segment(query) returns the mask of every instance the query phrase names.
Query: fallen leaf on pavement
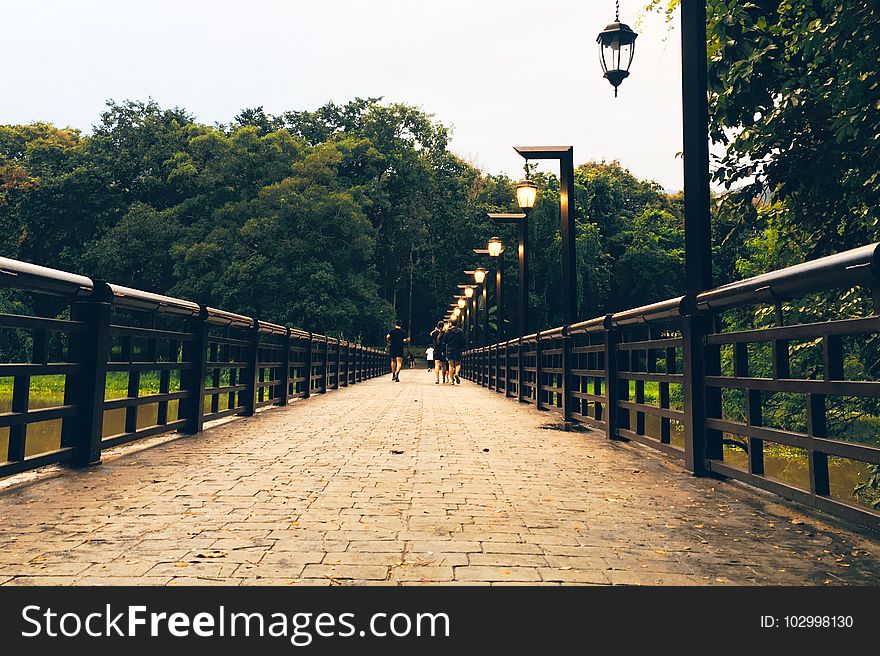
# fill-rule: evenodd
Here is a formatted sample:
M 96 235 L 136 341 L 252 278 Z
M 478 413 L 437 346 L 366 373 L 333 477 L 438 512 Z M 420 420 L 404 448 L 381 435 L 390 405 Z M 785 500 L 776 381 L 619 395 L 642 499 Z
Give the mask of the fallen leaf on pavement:
M 202 552 L 196 553 L 196 557 L 201 558 L 221 558 L 227 555 L 227 551 L 206 551 Z

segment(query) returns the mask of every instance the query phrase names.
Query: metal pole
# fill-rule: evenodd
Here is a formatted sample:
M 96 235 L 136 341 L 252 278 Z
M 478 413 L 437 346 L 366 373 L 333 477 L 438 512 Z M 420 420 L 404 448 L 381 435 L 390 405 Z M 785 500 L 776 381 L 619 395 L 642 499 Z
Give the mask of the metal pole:
M 706 29 L 706 0 L 684 0 L 681 4 L 682 36 L 683 147 L 686 288 L 688 293 L 695 294 L 712 287 L 709 152 L 708 139 L 707 52 Z
M 515 147 L 516 151 L 526 160 L 541 159 L 554 159 L 560 161 L 560 225 L 562 246 L 563 322 L 567 325 L 575 322 L 577 313 L 575 289 L 576 285 L 576 211 L 574 197 L 574 181 L 573 146 L 541 146 L 539 147 Z
M 502 258 L 500 254 L 495 259 L 496 281 L 496 341 L 501 342 L 504 338 L 504 334 L 502 314 Z
M 518 323 L 519 337 L 528 334 L 529 295 L 528 292 L 528 222 L 525 218 L 520 221 L 519 226 L 518 258 L 519 268 L 519 318 Z
M 706 10 L 706 0 L 683 0 L 681 12 L 682 28 L 682 69 L 685 253 L 686 292 L 692 296 L 712 286 L 708 127 Z M 698 476 L 707 473 L 707 458 L 718 457 L 719 448 L 708 445 L 706 424 L 707 412 L 705 381 L 706 364 L 703 337 L 710 327 L 706 318 L 689 316 L 683 319 L 684 355 L 684 383 L 682 388 L 684 399 L 685 467 Z
M 575 247 L 576 231 L 575 214 L 573 149 L 569 149 L 560 159 L 560 222 L 562 246 L 563 317 L 563 323 L 568 326 L 576 321 L 577 311 L 575 288 L 576 284 L 576 254 Z
M 490 342 L 489 336 L 488 319 L 488 280 L 484 280 L 482 284 L 483 325 L 482 328 L 482 345 L 487 346 Z

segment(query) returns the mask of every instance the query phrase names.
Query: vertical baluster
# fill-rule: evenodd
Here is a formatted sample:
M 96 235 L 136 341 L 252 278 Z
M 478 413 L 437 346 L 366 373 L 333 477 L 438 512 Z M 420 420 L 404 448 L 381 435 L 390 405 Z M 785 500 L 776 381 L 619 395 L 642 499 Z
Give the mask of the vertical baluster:
M 160 371 L 159 375 L 160 379 L 159 384 L 159 393 L 164 395 L 170 392 L 171 368 L 165 368 Z M 169 365 L 177 360 L 177 352 L 178 344 L 177 340 L 169 339 L 166 342 L 168 351 L 166 358 L 165 365 Z M 168 423 L 168 401 L 160 401 L 158 405 L 157 420 L 157 425 L 164 425 Z M 155 361 L 159 363 L 159 358 L 157 354 Z
M 541 391 L 543 370 L 542 364 L 541 333 L 537 332 L 535 340 L 535 362 L 534 387 L 536 408 L 539 410 L 543 409 L 542 396 L 542 389 Z
M 312 364 L 313 342 L 314 338 L 311 332 L 309 333 L 307 343 L 305 355 L 304 373 L 305 377 L 304 386 L 304 398 L 309 398 L 311 394 L 312 380 Z
M 573 400 L 570 395 L 571 390 L 570 387 L 571 352 L 571 337 L 567 334 L 568 328 L 565 326 L 561 340 L 561 347 L 562 351 L 560 359 L 562 372 L 561 377 L 561 405 L 563 416 L 563 422 L 571 422 L 572 406 Z
M 618 408 L 619 394 L 621 387 L 618 378 L 618 367 L 619 363 L 617 347 L 620 340 L 620 330 L 611 327 L 607 321 L 604 333 L 605 388 L 606 438 L 617 439 L 621 414 Z
M 288 327 L 286 331 L 279 339 L 281 346 L 281 360 L 279 376 L 277 404 L 283 406 L 288 404 L 290 381 L 291 355 L 291 332 Z
M 334 389 L 337 390 L 340 388 L 341 384 L 340 378 L 341 374 L 341 365 L 342 349 L 341 340 L 337 338 L 336 343 L 336 355 L 335 368 Z
M 139 397 L 140 377 L 140 372 L 129 368 L 128 375 L 127 398 L 131 399 L 135 399 Z M 124 429 L 125 433 L 134 433 L 137 429 L 138 405 L 130 405 L 125 410 L 125 416 Z M 129 334 L 122 337 L 122 353 L 121 360 L 131 365 L 134 359 L 133 339 Z
M 245 385 L 243 409 L 240 414 L 242 416 L 252 416 L 255 412 L 257 401 L 257 385 L 259 373 L 260 345 L 260 341 L 261 335 L 259 329 L 259 322 L 255 320 L 254 325 L 247 333 L 248 346 L 246 352 L 246 360 L 247 365 L 245 369 L 243 383 Z
M 678 373 L 676 347 L 669 347 L 665 349 L 665 374 L 671 374 Z M 660 407 L 668 409 L 671 407 L 670 390 L 670 383 L 660 383 Z M 671 444 L 671 420 L 667 418 L 661 418 L 661 443 L 667 444 Z
M 844 352 L 842 338 L 837 335 L 826 335 L 823 339 L 823 364 L 824 380 L 829 381 L 841 381 L 845 380 L 844 363 Z M 830 494 L 830 482 L 828 457 L 826 453 L 816 450 L 811 438 L 808 448 L 808 457 L 810 484 L 811 493 L 818 496 L 826 496 Z M 824 438 L 828 436 L 827 419 L 826 396 L 822 394 L 807 394 L 807 424 L 808 434 L 813 438 Z

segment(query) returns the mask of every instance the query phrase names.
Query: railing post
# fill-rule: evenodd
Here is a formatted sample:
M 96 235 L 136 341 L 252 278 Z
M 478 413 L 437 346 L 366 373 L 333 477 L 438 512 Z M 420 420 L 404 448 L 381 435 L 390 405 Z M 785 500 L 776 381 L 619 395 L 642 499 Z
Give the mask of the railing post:
M 710 458 L 721 458 L 721 439 L 710 439 L 706 428 L 707 410 L 707 391 L 705 387 L 705 376 L 708 363 L 704 339 L 709 330 L 709 317 L 690 314 L 682 319 L 683 351 L 683 381 L 682 388 L 684 403 L 684 417 L 685 467 L 695 475 L 700 476 L 708 473 L 707 462 Z
M 324 341 L 324 351 L 322 373 L 322 381 L 321 392 L 325 394 L 328 390 L 329 364 L 329 338 L 325 336 Z
M 489 381 L 491 372 L 490 370 L 491 366 L 489 346 L 487 344 L 482 352 L 483 372 L 483 378 L 481 384 L 482 386 L 487 387 L 489 386 Z
M 505 342 L 504 353 L 504 366 L 505 370 L 504 383 L 504 394 L 505 398 L 510 397 L 510 379 L 511 375 L 510 360 L 510 351 L 509 342 Z
M 73 401 L 79 411 L 76 420 L 70 423 L 68 431 L 62 430 L 62 446 L 70 446 L 75 449 L 70 463 L 75 467 L 84 467 L 100 464 L 107 365 L 110 341 L 111 303 L 96 301 L 76 302 L 72 309 L 73 318 L 83 323 L 83 328 L 74 341 L 75 359 L 79 366 L 79 372 L 72 377 Z
M 207 312 L 203 307 L 199 317 L 191 320 L 192 340 L 183 343 L 182 352 L 183 361 L 189 363 L 189 367 L 181 370 L 181 389 L 188 392 L 188 396 L 179 402 L 180 416 L 186 419 L 186 424 L 181 428 L 181 432 L 190 435 L 200 432 L 203 428 L 204 416 L 204 397 L 207 357 L 208 325 L 206 320 Z
M 341 361 L 342 345 L 341 340 L 337 337 L 336 344 L 336 352 L 335 375 L 334 390 L 338 390 L 341 384 L 340 380 L 341 370 Z
M 353 384 L 357 384 L 359 381 L 359 356 L 360 348 L 359 344 L 355 343 L 353 353 L 353 378 L 352 380 Z
M 344 381 L 343 387 L 349 387 L 349 383 L 351 367 L 351 344 L 346 342 L 345 376 Z
M 535 377 L 534 386 L 536 397 L 536 409 L 541 410 L 543 406 L 541 397 L 542 393 L 542 382 L 541 343 L 541 332 L 536 333 L 535 348 Z
M 524 397 L 523 390 L 524 362 L 523 364 L 523 344 L 522 335 L 518 338 L 517 347 L 517 398 L 518 402 L 523 402 Z
M 282 371 L 279 382 L 280 392 L 276 405 L 283 406 L 287 405 L 288 401 L 288 397 L 290 374 L 290 350 L 291 332 L 289 327 L 283 339 Z
M 305 357 L 305 363 L 304 368 L 305 372 L 304 391 L 304 398 L 308 398 L 311 396 L 312 374 L 313 335 L 310 331 L 308 335 L 308 340 Z
M 570 380 L 571 356 L 571 338 L 568 334 L 568 326 L 564 326 L 562 336 L 562 345 L 561 364 L 562 372 L 561 377 L 563 421 L 567 423 L 571 421 L 572 407 L 572 400 L 570 396 Z
M 243 409 L 239 414 L 241 416 L 251 416 L 255 413 L 257 400 L 259 368 L 259 347 L 260 341 L 259 322 L 255 320 L 254 327 L 250 329 L 248 337 L 249 345 L 247 349 L 247 367 L 245 371 L 245 378 L 244 383 L 246 387 L 244 391 L 245 397 L 245 401 Z
M 619 330 L 605 326 L 604 335 L 605 387 L 605 411 L 606 437 L 610 439 L 616 439 L 617 435 L 619 415 L 618 403 L 619 397 L 618 376 L 617 346 L 620 337 Z

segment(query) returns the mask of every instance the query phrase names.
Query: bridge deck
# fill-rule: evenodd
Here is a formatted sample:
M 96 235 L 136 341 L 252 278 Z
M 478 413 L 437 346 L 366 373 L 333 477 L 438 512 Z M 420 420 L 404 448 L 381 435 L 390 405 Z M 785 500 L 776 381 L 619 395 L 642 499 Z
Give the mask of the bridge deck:
M 541 429 L 552 417 L 465 382 L 456 388 L 434 385 L 432 375 L 418 369 L 404 371 L 397 385 L 388 376 L 212 428 L 200 436 L 161 440 L 110 456 L 94 470 L 45 473 L 0 492 L 0 584 L 298 584 L 451 582 L 460 583 L 706 584 L 880 584 L 880 539 L 725 481 L 692 478 L 662 456 L 632 444 L 610 443 L 598 434 Z

